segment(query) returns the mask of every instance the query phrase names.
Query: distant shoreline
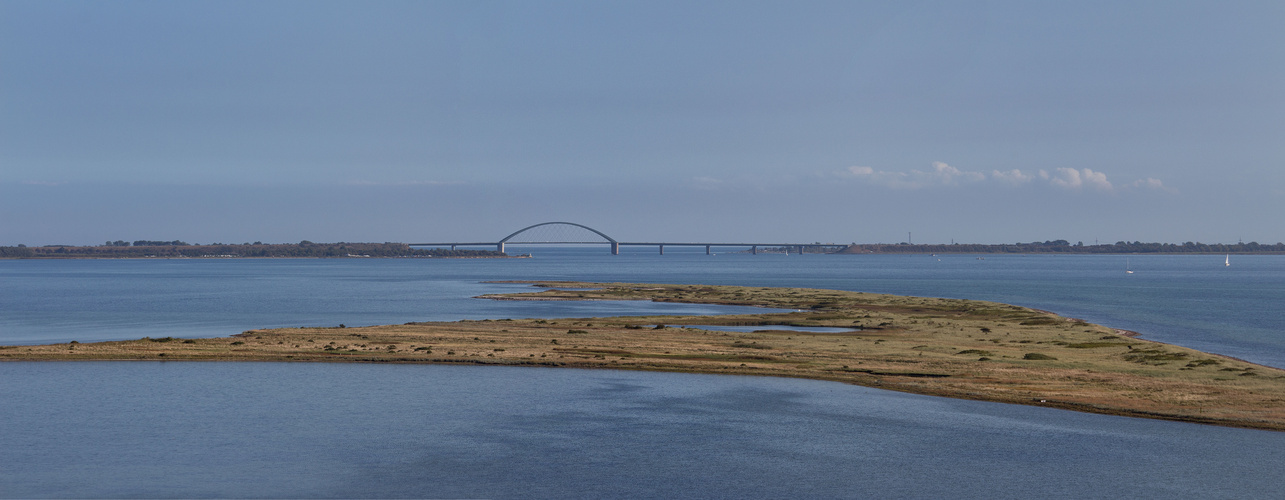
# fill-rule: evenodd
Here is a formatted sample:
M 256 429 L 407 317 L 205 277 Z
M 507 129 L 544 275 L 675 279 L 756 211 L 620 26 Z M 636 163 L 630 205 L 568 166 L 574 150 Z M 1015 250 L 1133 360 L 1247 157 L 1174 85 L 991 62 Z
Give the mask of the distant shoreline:
M 235 257 L 106 257 L 84 256 L 48 257 L 0 257 L 0 261 L 31 260 L 254 260 L 295 259 L 313 259 L 317 260 L 332 259 L 375 259 L 379 260 L 392 259 L 522 259 L 531 258 L 531 254 L 522 254 L 518 255 L 480 256 L 401 256 L 379 257 L 313 257 L 301 256 L 243 257 L 239 256 Z
M 433 248 L 414 248 L 405 243 L 314 243 L 306 240 L 296 244 L 265 244 L 261 243 L 193 245 L 180 241 L 169 242 L 140 240 L 133 243 L 118 241 L 96 246 L 52 245 L 34 247 L 24 246 L 0 246 L 0 259 L 92 259 L 217 258 L 519 258 L 531 255 L 512 255 L 492 250 Z M 819 253 L 835 255 L 905 254 L 910 255 L 1237 255 L 1285 255 L 1285 243 L 1263 244 L 1255 242 L 1231 244 L 1209 244 L 1189 242 L 1183 244 L 1128 242 L 1086 245 L 1081 242 L 1071 243 L 1065 240 L 1004 244 L 912 244 L 908 243 L 831 245 L 843 247 L 837 251 L 823 251 L 819 247 L 797 246 L 763 247 L 736 253 Z
M 908 243 L 886 244 L 853 244 L 836 253 L 845 254 L 1088 254 L 1115 255 L 1156 254 L 1172 255 L 1269 254 L 1285 254 L 1285 243 L 1263 244 L 1255 242 L 1231 244 L 1209 244 L 1190 242 L 1180 244 L 1164 243 L 1118 242 L 1111 244 L 1100 244 L 1086 245 L 1081 242 L 1072 243 L 1065 240 L 1039 242 L 1004 244 L 912 244 Z
M 178 241 L 167 244 L 150 244 L 164 242 L 137 242 L 133 244 L 121 241 L 114 244 L 95 246 L 78 246 L 56 245 L 37 247 L 0 247 L 0 259 L 222 259 L 245 258 L 522 258 L 530 255 L 513 256 L 502 252 L 486 250 L 459 250 L 440 248 L 413 248 L 404 243 L 316 243 L 305 241 L 295 244 L 227 244 L 193 245 Z

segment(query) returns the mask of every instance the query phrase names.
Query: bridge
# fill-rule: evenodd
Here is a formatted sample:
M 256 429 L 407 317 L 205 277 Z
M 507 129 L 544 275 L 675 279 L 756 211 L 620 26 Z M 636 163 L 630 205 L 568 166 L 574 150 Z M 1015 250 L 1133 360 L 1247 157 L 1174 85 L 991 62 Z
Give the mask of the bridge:
M 828 249 L 839 250 L 847 245 L 811 243 L 699 242 L 621 242 L 598 230 L 581 224 L 569 222 L 545 222 L 522 228 L 495 242 L 461 242 L 409 243 L 413 247 L 448 247 L 453 250 L 459 247 L 493 247 L 499 252 L 505 252 L 506 245 L 591 245 L 598 244 L 609 245 L 612 255 L 619 255 L 621 246 L 638 246 L 657 247 L 660 254 L 664 254 L 665 247 L 704 247 L 707 255 L 716 247 L 731 247 L 746 248 L 753 254 L 758 254 L 761 248 L 785 248 L 787 253 L 792 250 L 802 253 L 806 249 L 826 250 Z

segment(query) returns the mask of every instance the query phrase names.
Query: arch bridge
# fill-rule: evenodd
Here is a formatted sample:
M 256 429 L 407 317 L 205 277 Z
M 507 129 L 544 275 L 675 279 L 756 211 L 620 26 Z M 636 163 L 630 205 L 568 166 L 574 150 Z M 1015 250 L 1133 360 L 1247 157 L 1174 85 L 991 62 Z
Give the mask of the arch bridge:
M 749 249 L 751 253 L 758 254 L 761 248 L 785 248 L 787 253 L 792 250 L 802 253 L 805 248 L 839 250 L 847 245 L 811 243 L 731 242 L 627 242 L 619 241 L 598 230 L 585 225 L 572 222 L 555 221 L 535 224 L 519 229 L 495 242 L 464 242 L 410 243 L 409 246 L 424 247 L 449 247 L 453 250 L 459 247 L 473 247 L 486 246 L 493 247 L 499 252 L 504 252 L 508 244 L 537 245 L 589 245 L 598 244 L 609 245 L 612 255 L 619 255 L 621 246 L 655 246 L 663 256 L 665 246 L 705 247 L 706 255 L 711 254 L 714 247 L 743 247 Z

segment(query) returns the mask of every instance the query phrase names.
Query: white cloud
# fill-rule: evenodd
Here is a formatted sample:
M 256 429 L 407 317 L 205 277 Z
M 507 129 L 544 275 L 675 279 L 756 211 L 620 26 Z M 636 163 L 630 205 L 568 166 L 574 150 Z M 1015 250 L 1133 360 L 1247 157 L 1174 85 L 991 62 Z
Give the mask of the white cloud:
M 1085 168 L 1080 170 L 1069 168 L 1058 168 L 1049 180 L 1052 185 L 1072 190 L 1079 190 L 1086 187 L 1102 191 L 1112 191 L 1114 188 L 1104 173 Z M 1044 171 L 1041 171 L 1042 177 Z
M 985 174 L 980 172 L 974 172 L 962 171 L 943 162 L 932 162 L 933 171 L 929 173 L 924 173 L 917 171 L 912 171 L 916 174 L 928 177 L 945 184 L 953 184 L 957 183 L 957 179 L 965 181 L 980 181 L 985 179 Z
M 990 176 L 995 180 L 1008 183 L 1014 185 L 1019 185 L 1024 184 L 1033 180 L 1034 176 L 1023 173 L 1019 168 L 1007 171 L 993 170 Z M 1047 174 L 1045 172 L 1045 178 L 1047 178 Z
M 1113 189 L 1112 185 L 1107 179 L 1105 173 L 1097 172 L 1087 168 L 1082 170 L 1085 184 L 1096 189 L 1104 191 L 1109 191 Z
M 1066 168 L 1059 168 L 1056 172 L 1057 176 L 1051 178 L 1050 183 L 1053 185 L 1070 189 L 1079 189 L 1083 183 L 1079 171 L 1074 169 Z
M 885 171 L 877 170 L 871 167 L 865 166 L 853 166 L 848 167 L 846 176 L 860 178 L 868 181 L 886 185 L 890 187 L 899 188 L 916 188 L 921 186 L 909 180 L 907 174 L 898 172 Z

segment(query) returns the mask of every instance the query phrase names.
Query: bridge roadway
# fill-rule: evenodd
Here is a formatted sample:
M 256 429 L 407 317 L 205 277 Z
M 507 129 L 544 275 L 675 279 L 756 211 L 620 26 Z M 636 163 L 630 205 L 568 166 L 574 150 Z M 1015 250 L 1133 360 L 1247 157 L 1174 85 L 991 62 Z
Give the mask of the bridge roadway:
M 705 247 L 706 254 L 711 255 L 713 247 L 747 247 L 752 254 L 758 254 L 760 247 L 767 248 L 785 248 L 789 251 L 795 249 L 800 253 L 806 248 L 833 248 L 837 249 L 847 246 L 840 244 L 833 244 L 765 243 L 713 243 L 691 242 L 642 242 L 586 241 L 534 242 L 510 242 L 460 242 L 438 243 L 409 243 L 413 247 L 450 247 L 453 251 L 458 247 L 475 247 L 484 246 L 495 247 L 497 251 L 504 252 L 507 245 L 610 245 L 612 255 L 619 255 L 619 247 L 626 246 L 652 246 L 658 248 L 659 253 L 663 255 L 666 246 L 685 247 Z

